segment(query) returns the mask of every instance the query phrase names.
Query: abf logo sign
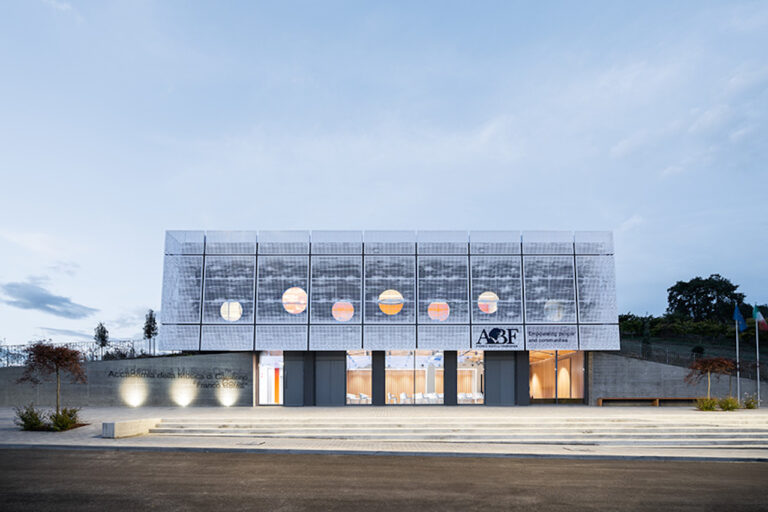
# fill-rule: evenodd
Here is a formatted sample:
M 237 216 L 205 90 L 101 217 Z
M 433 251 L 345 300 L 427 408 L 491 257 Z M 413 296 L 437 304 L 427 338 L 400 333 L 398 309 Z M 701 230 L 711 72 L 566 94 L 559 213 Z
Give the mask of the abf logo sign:
M 493 328 L 489 330 L 483 329 L 476 343 L 477 346 L 486 345 L 517 345 L 517 336 L 519 332 L 519 328 L 508 328 L 504 329 L 500 328 Z

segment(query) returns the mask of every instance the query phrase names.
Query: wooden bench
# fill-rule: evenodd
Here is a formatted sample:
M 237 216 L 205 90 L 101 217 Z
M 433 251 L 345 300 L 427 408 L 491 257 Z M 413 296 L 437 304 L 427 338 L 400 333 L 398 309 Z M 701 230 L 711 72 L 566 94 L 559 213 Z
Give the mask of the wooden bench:
M 687 397 L 602 397 L 597 399 L 597 405 L 602 406 L 607 402 L 647 402 L 648 405 L 658 407 L 662 405 L 692 405 L 696 403 L 697 398 Z

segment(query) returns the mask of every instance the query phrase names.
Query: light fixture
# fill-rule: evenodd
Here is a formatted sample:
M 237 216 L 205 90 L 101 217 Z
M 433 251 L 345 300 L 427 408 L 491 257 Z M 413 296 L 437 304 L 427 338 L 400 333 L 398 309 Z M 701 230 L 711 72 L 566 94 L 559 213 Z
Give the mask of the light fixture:
M 131 376 L 123 380 L 120 386 L 120 393 L 121 397 L 126 404 L 132 407 L 140 407 L 145 401 L 148 393 L 147 390 L 147 385 L 143 378 L 135 376 Z

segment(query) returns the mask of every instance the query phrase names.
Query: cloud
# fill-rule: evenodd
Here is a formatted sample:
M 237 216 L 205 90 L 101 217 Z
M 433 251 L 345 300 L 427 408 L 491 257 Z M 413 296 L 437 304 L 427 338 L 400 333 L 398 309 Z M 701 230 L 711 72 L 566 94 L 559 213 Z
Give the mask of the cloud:
M 56 10 L 61 11 L 71 11 L 73 7 L 69 3 L 59 0 L 44 0 L 42 2 Z
M 631 230 L 638 226 L 642 225 L 645 221 L 643 217 L 637 214 L 635 214 L 630 217 L 621 223 L 619 227 L 615 230 L 619 233 L 623 233 Z
M 75 303 L 66 297 L 54 295 L 34 281 L 26 282 L 13 282 L 0 285 L 0 289 L 10 298 L 2 301 L 8 305 L 22 309 L 41 311 L 65 318 L 75 319 L 86 318 L 99 310 Z
M 72 277 L 76 274 L 80 267 L 78 264 L 70 261 L 58 261 L 47 268 L 53 272 L 66 275 Z

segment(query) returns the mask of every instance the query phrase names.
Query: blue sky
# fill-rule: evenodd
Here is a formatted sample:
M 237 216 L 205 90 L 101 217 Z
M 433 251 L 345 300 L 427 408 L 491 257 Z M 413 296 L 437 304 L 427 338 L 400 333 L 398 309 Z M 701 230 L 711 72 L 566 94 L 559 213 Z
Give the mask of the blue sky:
M 768 3 L 762 2 L 385 2 L 226 2 L 11 0 L 0 4 L 0 338 L 18 344 L 42 335 L 63 341 L 77 335 L 91 336 L 96 322 L 104 321 L 114 337 L 138 336 L 146 309 L 160 307 L 164 229 L 610 229 L 615 232 L 619 310 L 660 314 L 666 306 L 666 288 L 678 280 L 717 272 L 740 284 L 749 301 L 768 302 L 767 219 L 768 163 Z

